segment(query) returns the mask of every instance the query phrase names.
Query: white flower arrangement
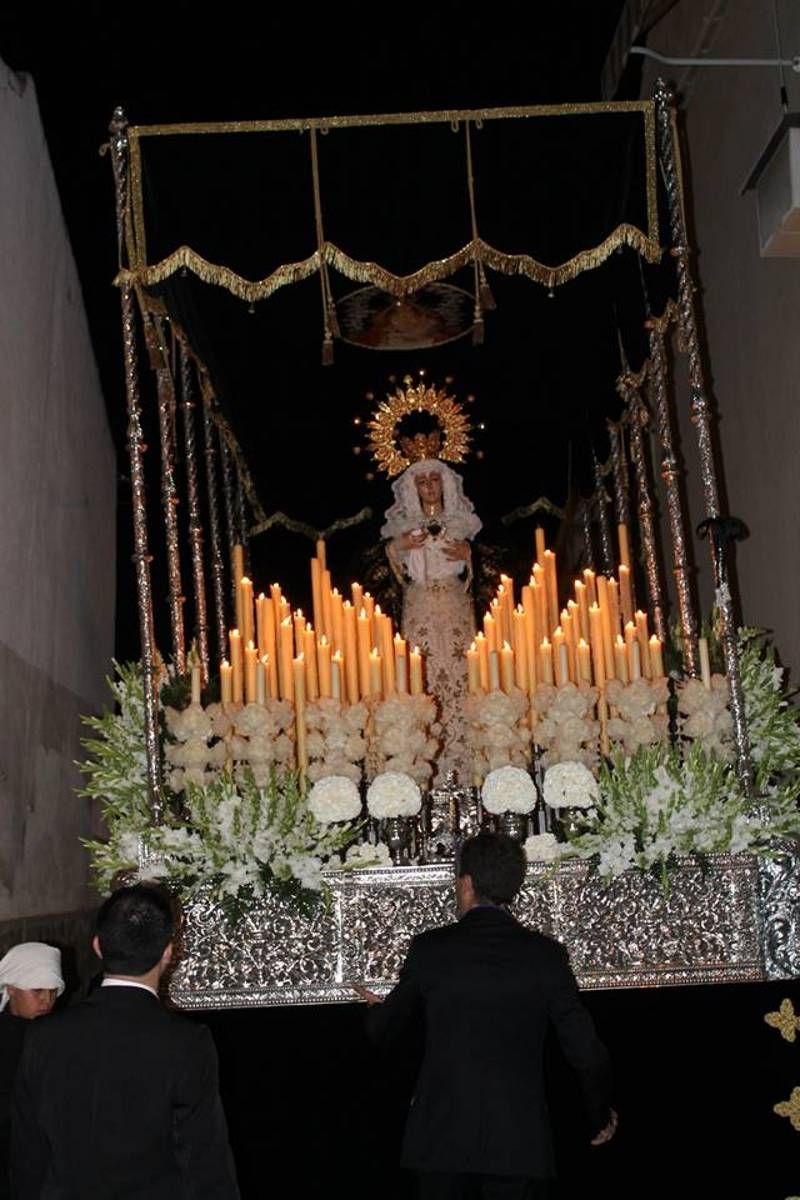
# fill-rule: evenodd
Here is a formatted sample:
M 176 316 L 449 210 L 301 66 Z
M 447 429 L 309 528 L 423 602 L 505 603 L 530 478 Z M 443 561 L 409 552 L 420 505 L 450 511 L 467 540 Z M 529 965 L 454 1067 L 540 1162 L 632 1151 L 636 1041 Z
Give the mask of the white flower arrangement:
M 368 842 L 360 842 L 349 846 L 345 854 L 344 865 L 344 870 L 366 869 L 380 867 L 390 867 L 392 863 L 391 855 L 387 846 L 382 843 L 373 845 Z
M 679 720 L 679 729 L 681 736 L 689 741 L 702 743 L 706 750 L 714 752 L 722 759 L 732 760 L 734 752 L 732 732 L 733 728 L 732 719 L 729 709 L 729 690 L 727 678 L 715 673 L 711 678 L 711 686 L 707 689 L 699 678 L 688 678 L 677 685 Z
M 560 858 L 563 847 L 557 840 L 554 834 L 547 832 L 540 834 L 530 835 L 522 845 L 528 862 L 556 862 Z
M 544 802 L 551 808 L 571 808 L 590 809 L 596 804 L 599 796 L 598 784 L 591 771 L 581 762 L 559 762 L 549 767 L 545 773 L 543 787 Z
M 379 703 L 374 707 L 370 751 L 370 767 L 375 773 L 394 772 L 408 775 L 424 788 L 429 784 L 433 774 L 433 761 L 439 747 L 440 727 L 435 722 L 435 703 L 433 697 L 426 694 L 411 694 L 398 692 Z
M 117 873 L 124 870 L 130 878 L 160 878 L 187 897 L 202 889 L 219 901 L 233 918 L 250 903 L 269 894 L 280 894 L 308 911 L 324 889 L 322 870 L 325 860 L 338 855 L 357 835 L 357 826 L 349 823 L 332 828 L 317 821 L 296 776 L 272 769 L 264 785 L 242 759 L 239 771 L 217 770 L 205 784 L 186 784 L 179 809 L 168 807 L 165 822 L 154 828 L 148 802 L 147 774 L 143 740 L 144 717 L 142 676 L 139 665 L 117 667 L 117 680 L 110 683 L 120 711 L 85 720 L 97 735 L 83 742 L 89 756 L 82 767 L 88 783 L 81 793 L 100 800 L 109 840 L 86 842 L 97 887 L 106 893 Z M 263 734 L 264 725 L 248 707 L 225 718 L 237 723 L 221 737 L 244 737 L 234 729 L 244 728 L 250 740 Z M 187 736 L 176 747 L 190 744 L 197 713 L 190 720 L 172 718 L 174 729 Z M 280 729 L 281 709 L 268 710 L 266 719 Z M 219 711 L 208 719 L 223 728 Z
M 421 810 L 421 792 L 417 783 L 409 776 L 402 773 L 389 771 L 377 775 L 370 784 L 367 793 L 367 807 L 371 816 L 378 819 L 414 816 Z
M 519 767 L 507 765 L 491 771 L 484 782 L 480 793 L 485 810 L 494 815 L 510 812 L 524 814 L 531 812 L 535 806 L 537 795 L 534 783 L 528 772 Z
M 294 718 L 291 705 L 284 701 L 270 700 L 264 704 L 230 705 L 212 704 L 205 709 L 194 703 L 181 710 L 168 707 L 164 711 L 167 730 L 173 740 L 165 743 L 164 754 L 169 771 L 167 779 L 170 789 L 178 795 L 189 785 L 206 786 L 231 764 L 238 779 L 251 772 L 257 783 L 263 787 L 274 770 L 290 770 L 294 763 Z
M 361 797 L 357 786 L 351 779 L 345 776 L 330 775 L 318 780 L 311 787 L 308 797 L 308 807 L 315 819 L 322 824 L 354 820 L 361 815 Z
M 527 723 L 528 707 L 528 696 L 520 689 L 514 688 L 510 694 L 498 691 L 468 696 L 466 704 L 466 712 L 471 728 L 475 772 L 483 778 L 493 770 L 506 766 L 526 767 L 530 759 L 531 731 Z
M 365 734 L 368 718 L 368 710 L 366 704 L 345 705 L 339 699 L 322 698 L 306 706 L 307 748 L 309 759 L 308 778 L 313 782 L 329 776 L 348 777 L 355 785 L 361 781 L 363 763 L 367 750 Z
M 584 683 L 579 685 L 569 682 L 559 687 L 540 682 L 536 690 L 534 701 L 537 718 L 534 734 L 536 743 L 543 749 L 542 764 L 546 768 L 561 762 L 581 762 L 590 768 L 596 765 L 598 758 L 599 723 L 594 719 L 594 710 L 598 695 L 597 689 Z
M 628 757 L 640 748 L 664 743 L 669 737 L 669 723 L 666 707 L 669 696 L 669 684 L 666 676 L 652 680 L 641 678 L 626 684 L 616 679 L 608 680 L 606 684 L 606 698 L 613 711 L 607 725 L 607 732 L 612 745 L 621 746 Z

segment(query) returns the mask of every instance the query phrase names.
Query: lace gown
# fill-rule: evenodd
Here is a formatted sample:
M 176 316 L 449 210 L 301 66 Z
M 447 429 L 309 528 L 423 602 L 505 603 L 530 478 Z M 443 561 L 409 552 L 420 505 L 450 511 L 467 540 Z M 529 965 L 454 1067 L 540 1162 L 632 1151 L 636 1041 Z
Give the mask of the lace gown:
M 450 771 L 454 772 L 459 783 L 469 786 L 472 776 L 472 758 L 464 707 L 468 689 L 466 652 L 475 634 L 475 621 L 471 597 L 465 590 L 464 580 L 451 574 L 423 582 L 409 582 L 404 589 L 402 631 L 410 647 L 418 645 L 426 657 L 427 688 L 437 699 L 442 735 L 442 744 L 437 760 L 432 786 L 442 785 Z

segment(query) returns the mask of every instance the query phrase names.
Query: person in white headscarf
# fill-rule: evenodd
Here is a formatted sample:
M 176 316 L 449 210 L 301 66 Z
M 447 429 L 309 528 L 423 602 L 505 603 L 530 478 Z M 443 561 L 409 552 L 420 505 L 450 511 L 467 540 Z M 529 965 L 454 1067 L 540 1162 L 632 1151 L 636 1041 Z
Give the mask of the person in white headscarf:
M 17 1068 L 22 1052 L 25 1031 L 30 1021 L 50 1013 L 57 999 L 64 991 L 60 950 L 44 943 L 28 942 L 13 946 L 0 961 L 0 1200 L 9 1195 L 8 1172 L 11 1097 Z
M 470 592 L 471 574 L 471 542 L 482 526 L 471 502 L 464 494 L 463 481 L 454 470 L 438 459 L 425 459 L 410 465 L 392 485 L 394 504 L 387 510 L 381 536 L 387 540 L 388 559 L 403 587 L 402 634 L 412 646 L 417 645 L 425 653 L 428 691 L 437 698 L 443 735 L 433 784 L 442 784 L 451 771 L 463 786 L 471 781 L 471 757 L 464 707 L 467 691 L 466 652 L 475 633 L 475 616 Z

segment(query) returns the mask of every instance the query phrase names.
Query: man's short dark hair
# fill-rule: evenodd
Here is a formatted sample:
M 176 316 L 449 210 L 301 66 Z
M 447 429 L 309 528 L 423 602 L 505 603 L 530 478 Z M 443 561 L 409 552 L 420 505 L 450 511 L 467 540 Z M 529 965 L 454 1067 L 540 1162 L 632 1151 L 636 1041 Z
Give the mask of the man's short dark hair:
M 458 862 L 458 877 L 469 875 L 480 900 L 497 905 L 510 903 L 518 892 L 524 880 L 527 865 L 524 851 L 519 843 L 506 835 L 484 832 L 466 840 L 461 846 Z
M 98 938 L 105 973 L 132 976 L 144 975 L 158 963 L 165 949 L 174 936 L 173 908 L 169 895 L 160 888 L 148 883 L 118 889 L 102 905 L 97 915 L 95 929 Z

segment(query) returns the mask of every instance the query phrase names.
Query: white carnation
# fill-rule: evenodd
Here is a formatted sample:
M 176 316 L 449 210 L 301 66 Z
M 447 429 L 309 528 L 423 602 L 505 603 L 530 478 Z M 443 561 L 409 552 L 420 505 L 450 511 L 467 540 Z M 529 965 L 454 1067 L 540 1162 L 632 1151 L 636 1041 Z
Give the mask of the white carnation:
M 534 783 L 527 771 L 515 766 L 502 766 L 490 772 L 483 784 L 481 795 L 484 807 L 489 813 L 498 814 L 506 812 L 527 813 L 534 808 L 536 800 L 536 791 Z
M 367 842 L 351 845 L 348 849 L 345 856 L 345 863 L 348 868 L 355 869 L 363 869 L 375 867 L 388 867 L 392 865 L 390 852 L 387 846 L 382 843 L 373 846 Z
M 529 836 L 525 842 L 523 847 L 528 862 L 547 861 L 553 861 L 560 857 L 561 848 L 555 836 L 551 833 L 547 832 L 541 834 Z
M 376 818 L 390 818 L 416 815 L 421 809 L 421 792 L 419 786 L 408 774 L 392 771 L 386 771 L 376 777 L 369 786 L 367 794 L 367 805 L 370 815 Z
M 353 820 L 359 816 L 361 811 L 361 801 L 358 789 L 352 779 L 339 775 L 331 775 L 314 782 L 308 797 L 308 807 L 318 822 L 325 823 Z
M 573 761 L 556 763 L 548 768 L 545 774 L 543 791 L 545 803 L 554 808 L 570 807 L 589 808 L 596 804 L 599 798 L 599 792 L 596 780 L 589 769 L 582 763 Z

